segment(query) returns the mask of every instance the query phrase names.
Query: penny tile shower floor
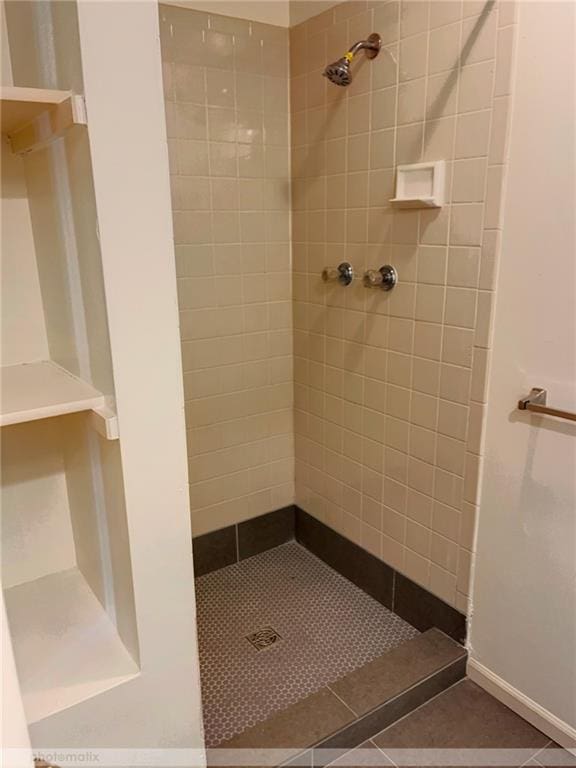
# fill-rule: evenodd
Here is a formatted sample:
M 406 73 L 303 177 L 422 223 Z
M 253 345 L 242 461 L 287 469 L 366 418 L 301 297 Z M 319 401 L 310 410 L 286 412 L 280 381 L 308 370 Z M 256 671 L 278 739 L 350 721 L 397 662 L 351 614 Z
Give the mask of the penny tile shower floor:
M 214 746 L 345 675 L 418 634 L 417 630 L 376 601 L 294 541 L 199 578 L 196 584 L 203 707 L 207 746 Z

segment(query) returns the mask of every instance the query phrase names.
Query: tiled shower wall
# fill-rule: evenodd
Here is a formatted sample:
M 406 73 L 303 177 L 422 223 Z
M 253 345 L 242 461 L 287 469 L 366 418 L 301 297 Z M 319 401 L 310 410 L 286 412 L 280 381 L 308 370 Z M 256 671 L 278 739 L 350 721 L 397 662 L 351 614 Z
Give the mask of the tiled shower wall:
M 173 200 L 188 436 L 193 531 L 196 536 L 294 502 L 465 612 L 476 514 L 499 232 L 514 26 L 514 4 L 467 0 L 354 1 L 342 3 L 291 30 L 161 4 L 161 34 Z M 446 159 L 448 202 L 441 210 L 399 211 L 390 208 L 396 164 Z M 353 85 L 342 90 L 320 76 L 325 65 L 372 31 L 380 32 L 386 48 L 374 62 L 355 60 Z M 396 266 L 401 281 L 391 294 L 361 286 L 362 271 L 386 263 Z M 349 289 L 321 283 L 321 269 L 345 260 L 352 262 L 357 278 Z M 296 433 L 296 498 L 294 494 L 294 429 Z
M 462 611 L 466 610 L 478 491 L 500 218 L 500 197 L 505 159 L 514 15 L 513 4 L 454 0 L 367 2 L 355 0 L 337 6 L 290 30 L 291 80 L 295 408 L 297 504 Z M 441 210 L 392 210 L 396 164 L 442 159 L 447 160 L 447 203 Z M 351 44 L 378 31 L 386 47 L 372 63 L 358 56 L 352 86 L 338 89 L 321 76 L 325 64 L 341 57 Z M 400 282 L 390 294 L 361 286 L 362 271 L 388 263 L 396 266 Z M 357 280 L 348 288 L 321 283 L 321 269 L 347 260 L 355 267 Z
M 288 30 L 161 4 L 160 23 L 172 189 L 187 428 L 193 534 L 198 535 L 294 502 L 292 322 L 290 255 L 289 134 L 288 95 Z

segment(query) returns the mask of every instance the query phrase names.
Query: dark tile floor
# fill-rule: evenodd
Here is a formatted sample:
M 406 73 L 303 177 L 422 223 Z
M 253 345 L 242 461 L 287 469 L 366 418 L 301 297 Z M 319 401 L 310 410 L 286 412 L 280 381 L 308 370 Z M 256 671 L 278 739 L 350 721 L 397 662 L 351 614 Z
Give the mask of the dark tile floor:
M 351 720 L 343 703 L 327 695 L 328 688 L 272 718 L 278 721 L 275 727 L 262 729 L 262 734 L 247 732 L 229 742 L 223 754 L 234 758 L 230 764 L 243 765 L 274 766 L 279 755 L 292 755 L 286 765 L 307 768 L 363 768 L 367 767 L 398 768 L 451 768 L 455 766 L 466 768 L 576 768 L 576 758 L 468 679 L 464 679 L 354 749 L 310 749 L 297 756 L 298 734 L 305 730 L 312 732 L 316 729 L 318 737 L 328 728 L 339 729 Z M 221 766 L 224 762 L 214 759 L 218 750 L 212 750 L 208 763 Z
M 380 733 L 360 747 L 340 757 L 335 763 L 338 767 L 345 766 L 351 768 L 374 765 L 413 766 L 505 766 L 512 768 L 526 766 L 547 768 L 553 766 L 576 767 L 576 758 L 555 743 L 471 681 L 467 679 L 458 683 Z

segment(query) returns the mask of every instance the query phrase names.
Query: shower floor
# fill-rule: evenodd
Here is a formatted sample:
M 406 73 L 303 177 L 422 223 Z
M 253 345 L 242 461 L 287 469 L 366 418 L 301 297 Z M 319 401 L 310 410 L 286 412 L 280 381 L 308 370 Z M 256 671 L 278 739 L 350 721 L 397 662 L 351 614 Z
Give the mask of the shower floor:
M 196 579 L 200 661 L 206 746 L 213 747 L 296 702 L 419 634 L 417 630 L 358 588 L 296 542 L 291 542 Z

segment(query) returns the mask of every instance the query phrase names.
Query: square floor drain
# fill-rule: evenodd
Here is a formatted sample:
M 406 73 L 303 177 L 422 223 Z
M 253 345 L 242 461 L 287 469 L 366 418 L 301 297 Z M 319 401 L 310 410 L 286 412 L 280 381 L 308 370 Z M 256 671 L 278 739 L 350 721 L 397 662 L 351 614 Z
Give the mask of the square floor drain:
M 247 635 L 246 638 L 256 650 L 260 651 L 261 650 L 266 649 L 279 643 L 282 639 L 278 632 L 273 627 L 265 627 L 255 632 Z

